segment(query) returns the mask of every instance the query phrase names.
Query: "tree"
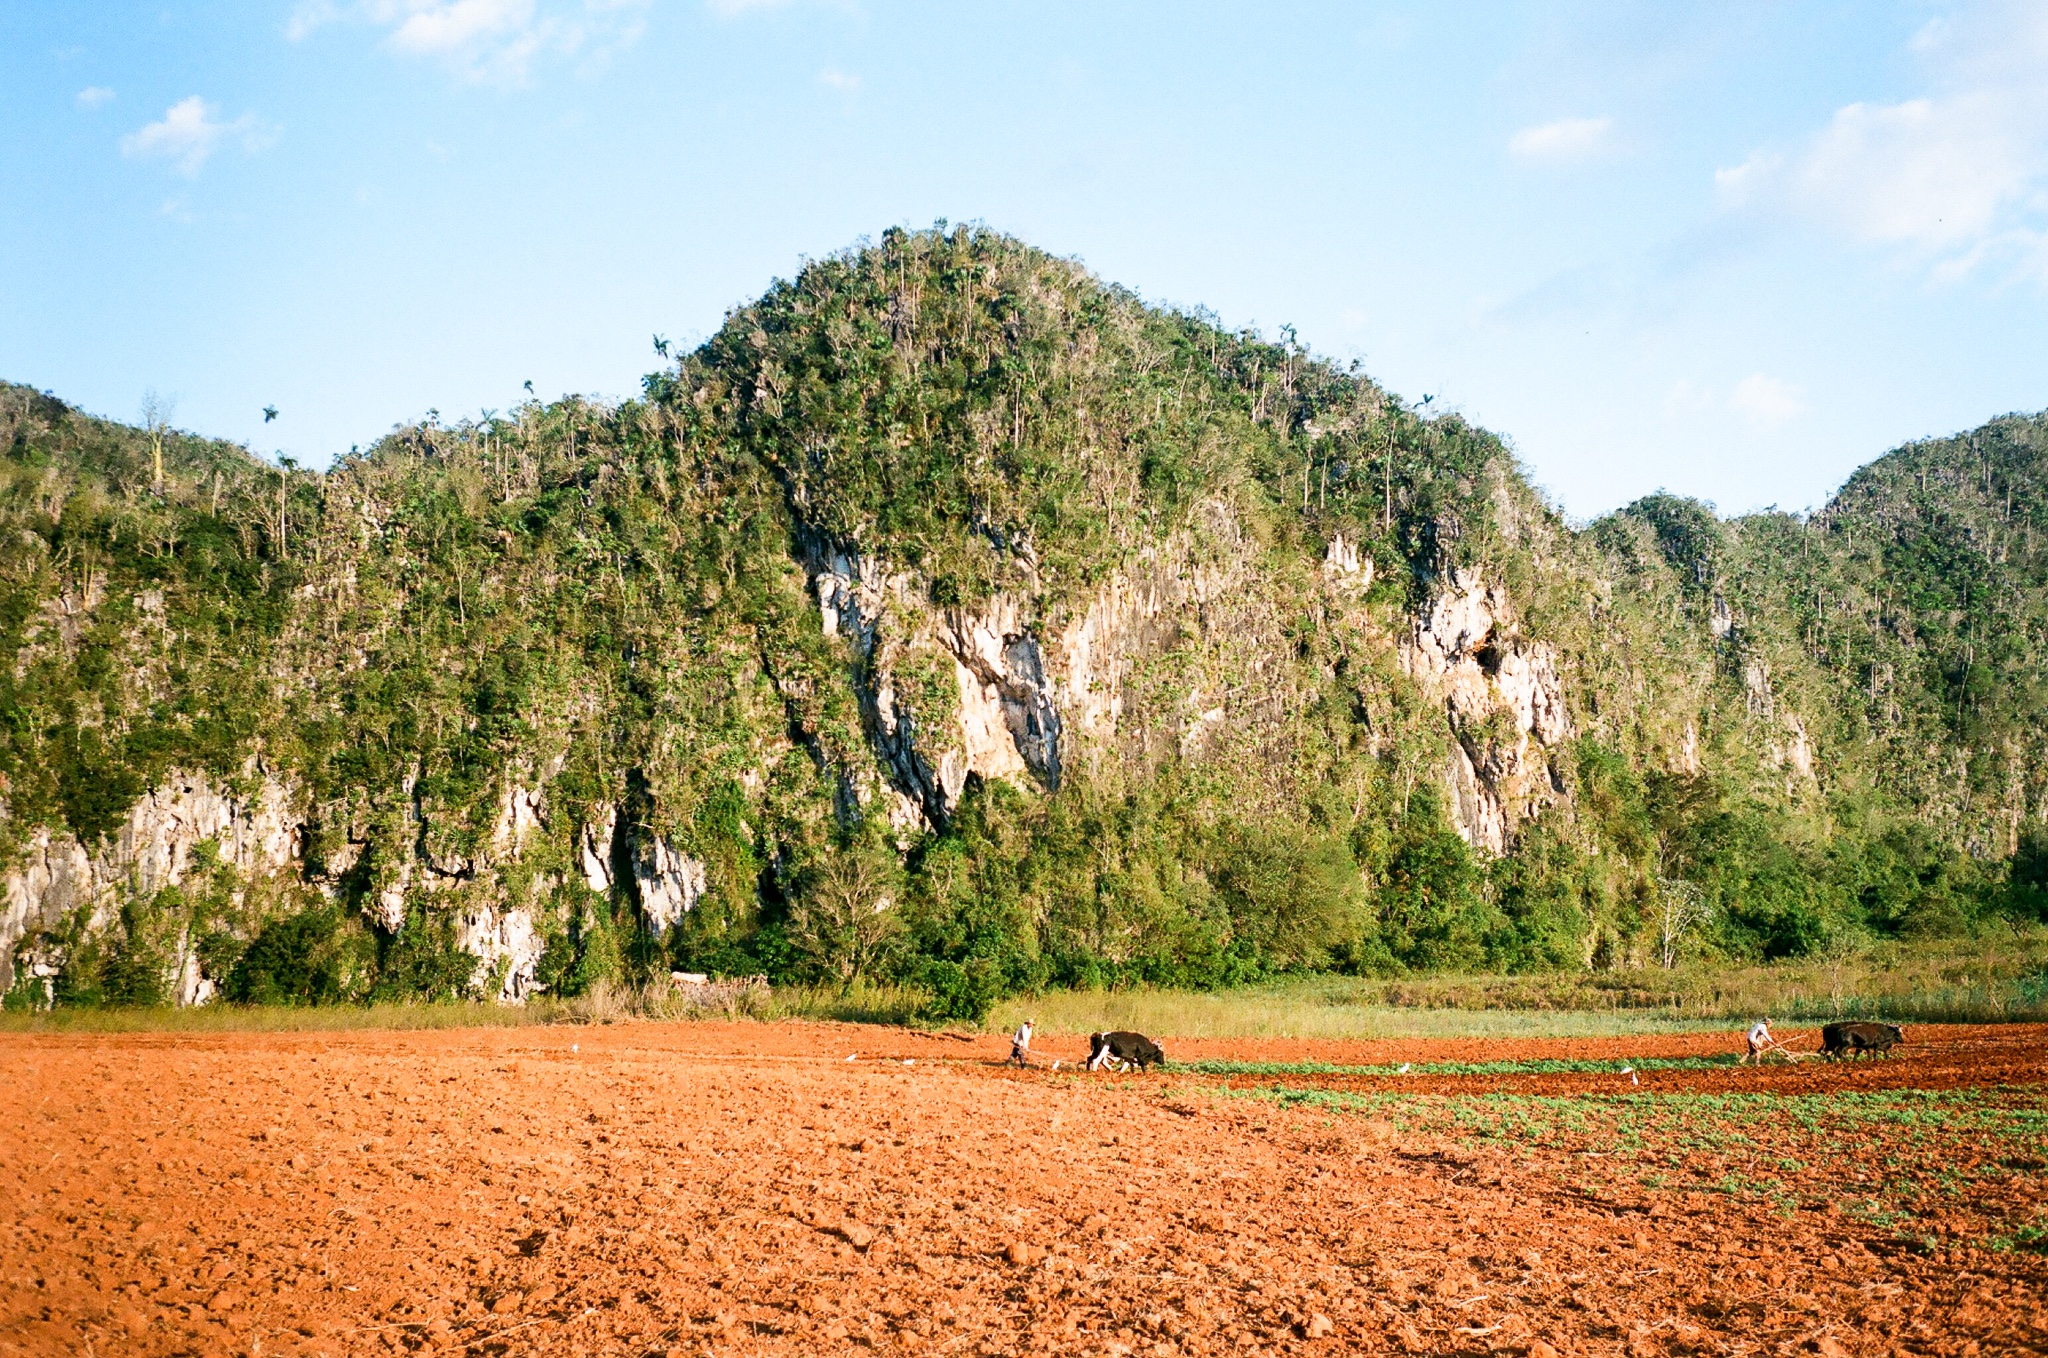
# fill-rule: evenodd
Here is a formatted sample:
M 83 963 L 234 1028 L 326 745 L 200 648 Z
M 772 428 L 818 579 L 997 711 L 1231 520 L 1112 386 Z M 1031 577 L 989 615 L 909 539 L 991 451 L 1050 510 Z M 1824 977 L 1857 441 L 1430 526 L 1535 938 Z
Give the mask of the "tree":
M 1678 950 L 1686 934 L 1712 917 L 1712 906 L 1697 884 L 1684 880 L 1660 876 L 1656 878 L 1661 961 L 1664 969 L 1669 970 L 1675 966 Z
M 159 397 L 155 389 L 145 392 L 141 413 L 150 445 L 152 460 L 152 491 L 160 496 L 164 489 L 163 443 L 175 405 L 174 401 Z
M 808 873 L 799 899 L 790 912 L 787 934 L 792 948 L 820 973 L 835 977 L 844 989 L 879 970 L 903 928 L 895 908 L 894 872 L 882 853 L 854 845 L 827 855 Z

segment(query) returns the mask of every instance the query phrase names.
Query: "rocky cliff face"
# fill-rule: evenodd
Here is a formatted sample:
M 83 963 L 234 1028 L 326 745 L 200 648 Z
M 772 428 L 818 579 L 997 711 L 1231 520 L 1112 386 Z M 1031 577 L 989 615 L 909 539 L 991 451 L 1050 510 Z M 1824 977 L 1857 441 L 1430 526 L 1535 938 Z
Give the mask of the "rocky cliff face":
M 958 804 L 970 776 L 1056 791 L 1061 779 L 1063 720 L 1034 623 L 1019 600 L 1002 595 L 979 608 L 931 608 L 915 577 L 891 573 L 872 558 L 833 551 L 809 563 L 823 632 L 846 638 L 855 656 L 862 711 L 869 736 L 890 778 L 891 820 L 900 827 L 940 827 Z M 904 671 L 914 665 L 951 689 L 939 699 L 907 700 Z
M 1075 604 L 1047 612 L 1022 593 L 1004 593 L 974 607 L 933 607 L 928 582 L 857 554 L 821 551 L 805 562 L 824 633 L 848 641 L 867 733 L 888 776 L 892 824 L 941 830 L 973 778 L 1004 781 L 1019 789 L 1056 794 L 1071 769 L 1090 777 L 1129 760 L 1142 768 L 1154 743 L 1197 760 L 1240 719 L 1270 707 L 1275 694 L 1242 683 L 1273 658 L 1269 585 L 1230 510 L 1218 503 L 1200 530 L 1142 551 Z M 1148 691 L 1137 730 L 1128 724 L 1131 675 L 1147 666 L 1171 669 L 1170 702 Z M 1371 586 L 1372 563 L 1359 564 L 1355 550 L 1332 570 L 1337 592 L 1354 599 Z M 940 675 L 945 703 L 912 698 L 911 672 Z
M 133 806 L 118 832 L 90 851 L 71 836 L 39 830 L 0 884 L 0 994 L 14 988 L 18 971 L 47 995 L 70 947 L 119 928 L 120 906 L 182 884 L 200 867 L 228 869 L 245 890 L 274 882 L 303 884 L 331 899 L 342 899 L 354 852 L 318 865 L 309 861 L 304 796 L 266 776 L 247 794 L 228 790 L 203 775 L 177 775 Z M 456 861 L 436 857 L 426 832 L 415 833 L 415 851 L 399 859 L 382 888 L 361 896 L 366 920 L 392 934 L 404 926 L 408 904 L 419 896 L 448 902 L 460 947 L 476 960 L 472 989 L 514 1003 L 534 993 L 559 878 L 545 872 L 528 878 L 523 894 L 505 890 L 505 875 L 549 828 L 545 799 L 539 791 L 509 783 L 485 854 Z M 612 864 L 622 857 L 632 866 L 632 895 L 652 930 L 671 930 L 705 894 L 705 866 L 658 836 L 621 839 L 616 808 L 601 803 L 573 835 L 580 870 L 592 894 L 606 898 L 614 892 Z M 180 1006 L 203 1004 L 217 996 L 222 976 L 207 974 L 189 928 L 177 940 L 168 994 Z
M 1552 762 L 1573 731 L 1552 645 L 1522 635 L 1505 590 L 1486 584 L 1478 570 L 1454 570 L 1401 645 L 1403 668 L 1442 701 L 1452 734 L 1445 776 L 1457 829 L 1466 842 L 1497 855 L 1506 851 L 1519 824 L 1565 793 L 1565 779 Z
M 37 828 L 17 865 L 4 876 L 4 908 L 0 908 L 0 994 L 15 986 L 17 964 L 43 982 L 55 976 L 62 957 L 33 946 L 18 956 L 19 946 L 75 917 L 87 933 L 106 929 L 123 896 L 147 897 L 184 882 L 202 845 L 212 846 L 221 862 L 250 878 L 270 877 L 289 870 L 303 853 L 303 836 L 291 789 L 267 775 L 253 774 L 254 790 L 235 793 L 203 775 L 176 776 L 135 804 L 116 833 L 90 851 L 70 835 Z M 179 942 L 175 992 L 181 1004 L 201 1003 L 213 996 L 214 980 L 201 975 L 189 936 Z

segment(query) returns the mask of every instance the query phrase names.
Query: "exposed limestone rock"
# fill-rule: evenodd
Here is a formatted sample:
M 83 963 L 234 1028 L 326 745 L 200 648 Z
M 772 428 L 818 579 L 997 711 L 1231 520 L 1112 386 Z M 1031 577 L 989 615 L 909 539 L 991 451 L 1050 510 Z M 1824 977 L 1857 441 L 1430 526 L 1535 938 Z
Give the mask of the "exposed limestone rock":
M 871 661 L 867 671 L 870 683 L 861 697 L 871 740 L 897 789 L 918 804 L 922 818 L 936 826 L 956 806 L 971 767 L 963 752 L 943 748 L 935 754 L 926 747 L 940 740 L 924 741 L 917 720 L 899 705 L 894 676 L 885 666 L 888 657 Z
M 205 775 L 184 778 L 173 774 L 172 781 L 148 794 L 135 806 L 117 836 L 109 862 L 133 873 L 136 884 L 144 894 L 180 882 L 189 867 L 192 848 L 207 840 L 218 842 L 222 861 L 249 876 L 274 874 L 298 860 L 302 849 L 302 828 L 289 812 L 291 797 L 285 788 L 266 777 L 252 798 L 235 797 L 214 787 Z
M 1771 738 L 1765 755 L 1772 767 L 1786 769 L 1786 790 L 1788 794 L 1797 793 L 1800 783 L 1813 784 L 1817 782 L 1817 761 L 1808 732 L 1798 715 L 1788 708 L 1783 712 L 1778 733 Z
M 848 639 L 859 660 L 858 691 L 866 734 L 887 776 L 889 821 L 900 830 L 944 824 L 973 777 L 1056 791 L 1073 767 L 1097 773 L 1104 758 L 1153 759 L 1174 748 L 1187 758 L 1204 758 L 1277 729 L 1275 696 L 1262 680 L 1284 638 L 1247 589 L 1258 549 L 1222 501 L 1213 501 L 1196 526 L 1140 554 L 1105 581 L 1080 609 L 1040 617 L 1022 596 L 999 596 L 970 608 L 934 609 L 919 582 L 851 552 L 814 545 L 803 554 L 825 631 Z M 1174 651 L 1187 684 L 1176 705 L 1148 711 L 1144 728 L 1126 734 L 1125 688 L 1136 668 Z M 1554 729 L 1563 709 L 1542 696 L 1555 683 L 1547 653 L 1524 650 L 1513 655 L 1503 691 L 1520 697 L 1524 725 Z M 1357 601 L 1372 584 L 1373 565 L 1353 543 L 1338 537 L 1327 552 L 1322 570 L 1338 595 Z M 927 674 L 933 662 L 953 670 L 952 711 L 942 730 L 925 729 L 930 718 L 907 701 L 909 674 Z M 878 801 L 854 771 L 842 772 L 841 814 L 863 814 Z M 1232 694 L 1260 693 L 1256 732 L 1238 719 Z
M 863 656 L 872 652 L 877 626 L 894 583 L 885 569 L 875 560 L 855 554 L 830 552 L 814 563 L 813 588 L 818 595 L 822 627 L 827 636 L 848 635 Z
M 1225 721 L 1227 710 L 1223 704 L 1204 706 L 1205 690 L 1199 685 L 1189 691 L 1183 705 L 1185 709 L 1179 746 L 1182 759 L 1194 759 L 1207 750 L 1211 737 Z
M 1190 608 L 1199 613 L 1198 589 L 1178 563 L 1180 543 L 1173 550 L 1147 549 L 1130 568 L 1114 573 L 1097 591 L 1084 611 L 1060 630 L 1050 651 L 1055 659 L 1052 677 L 1066 737 L 1066 759 L 1095 763 L 1113 749 L 1124 716 L 1126 684 L 1134 664 L 1175 644 Z
M 218 995 L 217 981 L 203 974 L 200 960 L 188 932 L 180 939 L 178 974 L 173 990 L 174 1001 L 178 1007 L 194 1007 L 208 1003 Z
M 977 610 L 955 609 L 938 616 L 923 603 L 911 577 L 892 574 L 872 559 L 838 551 L 819 551 L 808 563 L 825 633 L 848 637 L 862 661 L 862 707 L 871 740 L 894 784 L 887 814 L 902 829 L 907 807 L 916 807 L 920 822 L 937 826 L 956 808 L 970 775 L 1057 788 L 1061 769 L 1061 718 L 1055 690 L 1037 639 L 1014 600 L 998 599 Z M 926 731 L 901 699 L 896 670 L 909 653 L 939 651 L 953 667 L 957 702 L 952 730 Z
M 1683 731 L 1675 765 L 1675 771 L 1688 775 L 1696 775 L 1700 772 L 1701 766 L 1698 749 L 1698 737 L 1695 723 L 1689 720 Z
M 1764 749 L 1765 758 L 1773 768 L 1787 768 L 1786 792 L 1795 793 L 1801 783 L 1817 783 L 1817 761 L 1812 743 L 1803 721 L 1789 704 L 1781 704 L 1773 689 L 1769 664 L 1759 659 L 1751 659 L 1744 666 L 1745 706 L 1751 716 L 1770 724 L 1772 728 Z
M 536 928 L 530 911 L 520 908 L 498 910 L 487 904 L 465 909 L 456 935 L 460 946 L 479 960 L 472 984 L 481 988 L 503 968 L 503 976 L 491 997 L 508 1002 L 522 1002 L 536 990 L 536 972 L 545 947 L 545 940 Z
M 1002 750 L 1003 740 L 984 741 L 991 769 L 1015 759 L 1050 790 L 1056 790 L 1060 780 L 1060 714 L 1036 636 L 1020 619 L 1016 602 L 998 598 L 981 611 L 949 610 L 939 635 L 961 671 L 962 733 L 969 738 L 969 768 L 984 771 L 974 759 L 965 708 L 972 688 L 983 704 L 993 703 L 1008 738 L 1009 751 Z M 986 725 L 986 710 L 976 717 Z
M 1457 570 L 1400 647 L 1405 670 L 1442 698 L 1455 737 L 1445 772 L 1456 827 L 1467 842 L 1496 854 L 1504 853 L 1521 818 L 1535 813 L 1559 792 L 1546 755 L 1570 737 L 1571 726 L 1552 647 L 1520 638 L 1504 589 L 1486 585 L 1477 571 Z
M 1361 557 L 1356 543 L 1348 542 L 1341 533 L 1332 537 L 1327 549 L 1322 568 L 1325 575 L 1345 588 L 1361 596 L 1370 591 L 1374 578 L 1374 563 L 1370 557 Z
M 577 840 L 579 865 L 590 890 L 600 895 L 608 895 L 613 888 L 612 851 L 617 821 L 617 808 L 609 803 L 596 803 L 588 811 L 589 818 L 583 826 Z
M 92 904 L 98 895 L 93 861 L 69 834 L 53 836 L 48 829 L 38 829 L 26 844 L 21 863 L 6 876 L 4 906 L 0 906 L 0 989 L 13 986 L 17 947 L 23 939 L 54 925 L 74 909 Z M 57 975 L 57 962 L 38 953 L 21 958 L 30 975 L 46 980 Z
M 190 868 L 194 848 L 207 841 L 218 843 L 221 861 L 246 877 L 264 877 L 286 870 L 302 855 L 302 829 L 292 814 L 289 790 L 266 776 L 246 798 L 221 789 L 205 775 L 175 775 L 137 802 L 122 825 L 95 853 L 89 853 L 71 836 L 40 829 L 31 836 L 22 860 L 4 879 L 5 903 L 0 909 L 0 991 L 13 984 L 15 950 L 24 939 L 56 925 L 67 915 L 83 906 L 94 911 L 94 927 L 104 927 L 121 891 L 147 896 L 181 882 Z M 197 984 L 180 989 L 197 994 Z
M 395 933 L 404 925 L 408 896 L 413 880 L 413 864 L 409 857 L 399 861 L 394 875 L 368 903 L 366 909 L 373 923 L 387 933 Z
M 83 908 L 89 933 L 114 927 L 119 904 L 130 895 L 146 897 L 186 879 L 197 845 L 215 843 L 222 862 L 250 881 L 302 871 L 306 843 L 287 788 L 266 777 L 249 796 L 236 796 L 204 776 L 175 775 L 135 804 L 121 828 L 96 852 L 89 852 L 68 835 L 36 830 L 4 884 L 4 903 L 0 903 L 0 992 L 13 985 L 18 959 L 31 976 L 46 982 L 60 971 L 64 958 L 53 950 L 25 944 Z M 465 899 L 458 937 L 477 958 L 479 984 L 506 967 L 498 998 L 519 999 L 529 992 L 544 942 L 530 910 Z M 403 927 L 410 892 L 451 890 L 479 866 L 468 855 L 430 855 L 425 834 L 412 836 L 364 907 L 371 922 L 390 933 Z M 515 860 L 546 820 L 542 793 L 515 784 L 507 788 L 485 864 Z M 168 991 L 179 1005 L 204 1004 L 217 996 L 219 978 L 204 975 L 189 932 L 175 950 Z M 602 846 L 594 859 L 608 886 L 609 841 L 614 814 L 607 807 Z M 352 846 L 330 857 L 325 869 L 331 876 L 352 867 L 359 851 Z M 591 826 L 582 840 L 589 871 Z
M 542 793 L 508 782 L 490 841 L 493 858 L 500 862 L 516 860 L 523 850 L 526 840 L 545 823 Z
M 1811 782 L 1815 780 L 1815 758 L 1808 735 L 1803 723 L 1796 714 L 1788 712 L 1786 718 L 1788 740 L 1785 748 L 1787 761 L 1795 777 Z
M 705 864 L 676 851 L 666 839 L 656 836 L 641 842 L 636 848 L 634 871 L 642 910 L 649 924 L 659 933 L 676 925 L 703 896 L 708 886 Z
M 16 658 L 16 678 L 24 677 L 32 646 L 46 633 L 55 632 L 61 645 L 68 650 L 75 648 L 93 613 L 104 599 L 106 579 L 105 572 L 88 572 L 78 589 L 66 588 L 44 602 L 37 617 L 25 628 L 24 644 Z
M 1158 610 L 1156 592 L 1131 585 L 1120 574 L 1099 590 L 1086 611 L 1062 632 L 1054 649 L 1063 661 L 1065 676 L 1058 693 L 1060 706 L 1066 715 L 1066 726 L 1085 744 L 1099 750 L 1113 739 L 1122 711 L 1124 640 L 1134 620 L 1150 617 Z
M 1750 716 L 1768 718 L 1775 715 L 1776 705 L 1772 691 L 1769 665 L 1764 661 L 1752 659 L 1745 664 L 1744 673 L 1745 703 Z

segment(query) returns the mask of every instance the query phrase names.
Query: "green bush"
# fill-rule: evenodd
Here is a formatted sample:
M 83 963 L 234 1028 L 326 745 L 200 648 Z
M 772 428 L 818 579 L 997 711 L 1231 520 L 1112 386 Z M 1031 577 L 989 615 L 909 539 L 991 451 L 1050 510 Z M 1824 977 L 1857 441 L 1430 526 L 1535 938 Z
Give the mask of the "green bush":
M 176 998 L 173 990 L 179 937 L 187 912 L 183 894 L 175 887 L 166 887 L 150 899 L 132 897 L 122 903 L 119 939 L 112 940 L 103 964 L 104 995 L 106 1003 L 140 1007 L 164 1005 Z
M 410 904 L 402 926 L 394 935 L 380 941 L 376 980 L 370 996 L 377 1001 L 414 999 L 438 1002 L 474 998 L 478 960 L 458 944 L 453 912 Z
M 601 983 L 614 984 L 623 979 L 625 964 L 619 938 L 619 927 L 613 922 L 609 903 L 592 897 L 579 913 L 577 931 L 573 942 L 574 960 L 557 992 L 569 996 L 584 995 Z
M 961 963 L 939 958 L 925 958 L 916 982 L 930 996 L 919 1011 L 920 1020 L 927 1023 L 981 1025 L 998 1002 L 1007 996 L 999 963 L 989 957 L 971 956 Z
M 334 906 L 318 906 L 271 920 L 255 935 L 229 972 L 221 991 L 228 1001 L 245 1004 L 304 1005 L 362 1002 L 369 999 L 379 979 L 375 938 L 360 923 Z
M 1390 955 L 1405 967 L 1418 970 L 1475 970 L 1483 963 L 1486 939 L 1499 920 L 1483 898 L 1481 873 L 1471 851 L 1449 823 L 1432 789 L 1418 789 L 1404 833 L 1376 896 L 1379 936 Z

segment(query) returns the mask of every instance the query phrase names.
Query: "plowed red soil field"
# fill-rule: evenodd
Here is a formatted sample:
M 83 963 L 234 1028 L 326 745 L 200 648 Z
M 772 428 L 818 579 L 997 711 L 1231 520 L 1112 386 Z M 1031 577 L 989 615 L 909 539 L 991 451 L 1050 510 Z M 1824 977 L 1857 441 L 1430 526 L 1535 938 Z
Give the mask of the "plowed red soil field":
M 1737 1035 L 1558 1041 L 1173 1042 L 1173 1067 L 1142 1076 L 1076 1073 L 1079 1039 L 1044 1041 L 1036 1070 L 1005 1068 L 1006 1041 L 834 1025 L 698 1023 L 380 1033 L 0 1036 L 0 1354 L 907 1354 L 1381 1352 L 1548 1354 L 2001 1354 L 2048 1351 L 2048 1029 L 1916 1027 L 1893 1060 L 1729 1068 Z M 1504 1071 L 1501 1062 L 1572 1062 L 1570 1070 Z

